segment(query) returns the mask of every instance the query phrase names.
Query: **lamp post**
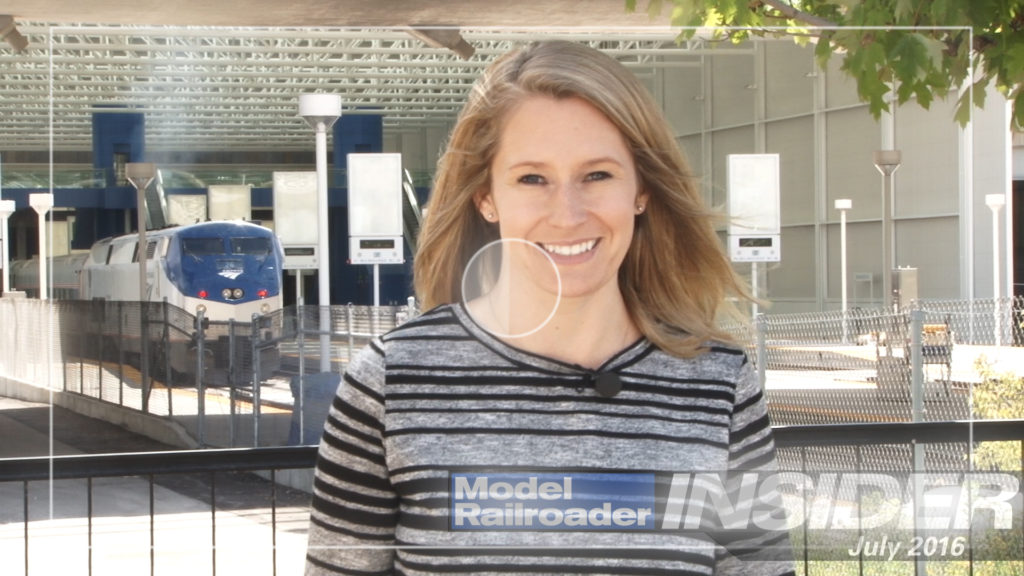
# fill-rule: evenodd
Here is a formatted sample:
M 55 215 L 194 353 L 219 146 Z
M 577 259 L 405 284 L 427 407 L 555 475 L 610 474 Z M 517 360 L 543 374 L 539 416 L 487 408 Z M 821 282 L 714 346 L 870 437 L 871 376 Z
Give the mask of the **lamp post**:
M 875 166 L 883 176 L 882 220 L 883 234 L 882 250 L 883 298 L 885 309 L 889 311 L 893 311 L 892 276 L 892 269 L 894 257 L 894 249 L 892 223 L 892 202 L 893 174 L 901 166 L 901 154 L 899 150 L 879 150 L 874 152 L 873 158 Z
M 29 204 L 38 213 L 39 272 L 39 300 L 48 300 L 48 285 L 46 259 L 47 255 L 46 230 L 46 222 L 45 217 L 47 213 L 54 205 L 53 193 L 34 193 L 29 195 Z
M 342 100 L 338 94 L 301 94 L 299 98 L 299 114 L 315 132 L 316 144 L 317 201 L 318 221 L 318 286 L 320 313 L 320 366 L 321 372 L 330 372 L 330 272 L 328 230 L 328 199 L 326 133 L 341 115 Z
M 2 268 L 2 291 L 4 295 L 10 292 L 9 269 L 9 264 L 10 260 L 8 257 L 9 250 L 8 235 L 8 217 L 15 212 L 16 207 L 14 201 L 10 200 L 0 200 L 0 256 Z
M 137 226 L 139 238 L 138 244 L 139 282 L 139 302 L 145 300 L 147 296 L 147 278 L 146 269 L 147 265 L 146 222 L 146 204 L 145 191 L 156 175 L 155 165 L 151 163 L 126 163 L 126 176 L 129 182 L 136 188 L 137 196 Z
M 127 163 L 125 167 L 125 174 L 128 181 L 136 188 L 137 196 L 137 218 L 138 240 L 137 251 L 139 270 L 140 334 L 140 371 L 143 391 L 142 402 L 142 412 L 148 412 L 148 405 L 151 389 L 149 374 L 148 337 L 146 309 L 141 303 L 148 299 L 147 280 L 147 265 L 148 247 L 146 237 L 147 228 L 146 217 L 147 207 L 145 193 L 149 185 L 157 177 L 154 163 Z
M 847 233 L 846 226 L 847 222 L 846 215 L 847 210 L 852 209 L 852 199 L 836 199 L 834 202 L 834 208 L 840 211 L 840 229 L 841 273 L 841 302 L 843 334 L 843 343 L 848 343 L 848 321 L 847 278 Z
M 985 197 L 985 203 L 990 208 L 992 215 L 993 264 L 993 301 L 995 328 L 994 334 L 996 347 L 1001 345 L 1000 298 L 1000 282 L 999 217 L 999 212 L 1005 204 L 1005 194 L 987 194 Z

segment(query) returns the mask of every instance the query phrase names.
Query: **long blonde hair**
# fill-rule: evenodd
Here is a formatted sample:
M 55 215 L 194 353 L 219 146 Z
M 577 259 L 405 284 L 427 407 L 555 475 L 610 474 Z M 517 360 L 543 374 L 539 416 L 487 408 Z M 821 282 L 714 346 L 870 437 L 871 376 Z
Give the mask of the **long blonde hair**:
M 567 41 L 540 41 L 504 55 L 490 65 L 475 85 L 458 119 L 442 156 L 414 260 L 414 287 L 424 309 L 461 300 L 461 275 L 476 250 L 499 237 L 497 227 L 482 218 L 473 199 L 490 188 L 490 167 L 509 111 L 528 96 L 541 95 L 559 98 L 579 97 L 597 108 L 619 129 L 632 152 L 640 182 L 639 190 L 648 193 L 647 210 L 637 218 L 632 242 L 618 273 L 619 286 L 633 321 L 649 340 L 668 352 L 687 358 L 699 352 L 706 339 L 729 341 L 729 335 L 717 327 L 716 320 L 728 296 L 748 297 L 725 255 L 714 229 L 715 214 L 707 209 L 687 163 L 661 111 L 636 77 L 617 61 L 595 49 Z

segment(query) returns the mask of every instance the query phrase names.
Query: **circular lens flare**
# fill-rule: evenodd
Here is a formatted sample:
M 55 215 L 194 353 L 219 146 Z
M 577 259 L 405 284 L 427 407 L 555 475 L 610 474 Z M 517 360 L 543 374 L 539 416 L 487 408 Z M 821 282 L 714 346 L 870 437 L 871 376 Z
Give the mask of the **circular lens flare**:
M 554 316 L 561 299 L 562 284 L 558 269 L 550 255 L 536 244 L 522 239 L 508 238 L 494 241 L 479 249 L 470 260 L 462 276 L 462 301 L 475 323 L 496 337 L 512 339 L 528 336 L 543 328 Z

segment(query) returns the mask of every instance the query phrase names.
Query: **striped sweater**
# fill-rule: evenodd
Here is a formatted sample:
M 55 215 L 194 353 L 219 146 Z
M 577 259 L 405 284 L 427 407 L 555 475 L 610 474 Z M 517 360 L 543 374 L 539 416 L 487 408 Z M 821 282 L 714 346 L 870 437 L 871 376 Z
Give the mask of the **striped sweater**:
M 786 534 L 752 534 L 742 546 L 730 547 L 692 532 L 654 530 L 636 531 L 450 530 L 450 472 L 469 468 L 494 472 L 513 470 L 587 472 L 763 470 L 774 466 L 774 449 L 766 410 L 756 376 L 742 351 L 719 345 L 693 359 L 674 358 L 642 338 L 593 371 L 513 348 L 479 328 L 460 305 L 438 307 L 375 340 L 350 363 L 328 416 L 317 459 L 305 574 L 402 575 L 449 574 L 790 574 L 793 565 L 764 550 L 789 552 Z M 610 398 L 599 395 L 592 384 L 594 373 L 618 373 L 622 392 Z M 742 555 L 762 556 L 755 563 Z

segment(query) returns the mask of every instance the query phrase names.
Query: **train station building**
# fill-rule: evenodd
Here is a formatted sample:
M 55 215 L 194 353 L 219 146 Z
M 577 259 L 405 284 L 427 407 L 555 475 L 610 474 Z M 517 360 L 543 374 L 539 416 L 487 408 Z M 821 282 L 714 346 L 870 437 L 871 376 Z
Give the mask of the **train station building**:
M 743 310 L 750 323 L 723 324 L 743 349 L 760 381 L 783 469 L 806 481 L 789 492 L 808 520 L 792 527 L 800 574 L 844 568 L 852 574 L 872 573 L 863 553 L 852 560 L 808 543 L 813 498 L 822 496 L 840 521 L 867 506 L 858 491 L 875 481 L 872 504 L 904 510 L 920 478 L 941 478 L 942 496 L 982 493 L 963 488 L 979 469 L 1018 487 L 981 500 L 1014 527 L 1002 547 L 982 548 L 970 527 L 954 526 L 948 534 L 912 532 L 933 557 L 903 559 L 909 574 L 931 562 L 951 562 L 946 573 L 985 574 L 981 560 L 1020 574 L 1024 437 L 1024 136 L 1011 130 L 1011 104 L 994 88 L 959 121 L 957 90 L 924 106 L 914 99 L 874 115 L 834 53 L 823 65 L 808 38 L 757 36 L 733 43 L 704 29 L 684 38 L 663 13 L 627 12 L 624 0 L 495 2 L 486 0 L 382 2 L 253 1 L 126 3 L 41 0 L 0 9 L 0 212 L 7 225 L 0 252 L 11 289 L 0 296 L 0 439 L 0 572 L 15 574 L 302 574 L 317 442 L 346 368 L 368 342 L 424 312 L 410 296 L 417 227 L 429 209 L 436 164 L 468 93 L 486 66 L 501 54 L 530 41 L 557 38 L 588 44 L 618 59 L 646 85 L 671 125 L 706 202 L 725 216 L 717 232 L 739 275 L 749 280 L 763 303 Z M 121 259 L 168 257 L 110 237 L 138 234 L 141 225 L 156 243 L 194 222 L 243 219 L 260 224 L 266 243 L 297 232 L 288 193 L 318 189 L 324 171 L 326 215 L 317 206 L 303 223 L 329 232 L 287 257 L 279 301 L 224 319 L 209 302 L 74 297 L 81 277 L 52 272 L 49 303 L 39 299 L 39 256 Z M 391 246 L 405 262 L 353 263 L 353 183 L 365 156 L 379 159 L 397 174 L 402 227 Z M 318 135 L 299 102 L 311 93 L 340 97 L 340 115 Z M 223 234 L 236 266 L 217 270 L 226 278 L 242 273 L 244 256 L 265 256 L 265 246 Z M 529 478 L 524 485 L 568 494 L 572 483 Z M 313 253 L 330 261 L 330 283 L 305 259 Z M 488 483 L 471 477 L 464 490 L 485 501 Z M 198 242 L 173 256 L 180 262 L 206 249 Z M 224 299 L 243 300 L 243 290 L 217 287 Z M 134 271 L 114 283 L 134 290 Z M 855 495 L 839 492 L 845 474 Z
M 347 17 L 312 8 L 309 15 L 248 16 L 233 28 L 225 8 L 196 8 L 195 15 L 93 11 L 87 19 L 67 2 L 50 2 L 16 15 L 17 29 L 30 42 L 25 50 L 0 52 L 9 80 L 3 88 L 3 198 L 17 202 L 8 246 L 11 260 L 36 256 L 36 216 L 27 203 L 30 192 L 54 191 L 52 254 L 84 249 L 100 238 L 134 230 L 136 197 L 123 172 L 126 163 L 154 162 L 167 201 L 180 205 L 208 194 L 211 186 L 248 186 L 251 191 L 250 217 L 273 227 L 273 172 L 314 169 L 314 134 L 297 114 L 300 93 L 329 91 L 343 98 L 343 113 L 331 130 L 329 141 L 332 303 L 371 303 L 370 269 L 348 263 L 347 154 L 354 152 L 399 153 L 420 201 L 426 203 L 438 154 L 471 83 L 490 60 L 517 43 L 553 36 L 581 39 L 615 55 L 644 80 L 670 120 L 711 205 L 729 212 L 728 157 L 743 154 L 778 154 L 778 259 L 760 266 L 759 294 L 773 301 L 772 313 L 838 310 L 843 290 L 839 222 L 845 218 L 849 245 L 845 287 L 850 307 L 869 307 L 884 302 L 883 242 L 887 229 L 892 238 L 886 269 L 908 269 L 903 287 L 907 299 L 967 299 L 1014 295 L 1020 271 L 1019 210 L 1012 184 L 1024 171 L 1017 158 L 1005 99 L 992 89 L 964 126 L 955 120 L 955 96 L 922 107 L 913 100 L 875 118 L 841 69 L 842 55 L 834 55 L 823 69 L 816 64 L 813 45 L 802 46 L 789 38 L 723 42 L 699 34 L 684 43 L 662 18 L 627 13 L 617 2 L 601 2 L 583 19 L 571 8 L 487 9 L 487 16 L 459 8 L 460 27 L 447 29 L 473 53 L 434 47 L 396 25 L 392 16 L 363 7 Z M 381 267 L 383 301 L 398 304 L 410 296 L 408 266 Z M 876 151 L 899 151 L 891 178 L 891 208 L 883 210 L 884 177 L 875 163 Z M 995 217 L 985 198 L 1003 195 L 1004 205 Z M 305 302 L 317 302 L 316 282 L 306 282 Z M 408 17 L 441 18 L 425 7 Z M 736 265 L 750 278 L 748 261 Z M 288 282 L 288 302 L 296 300 Z

